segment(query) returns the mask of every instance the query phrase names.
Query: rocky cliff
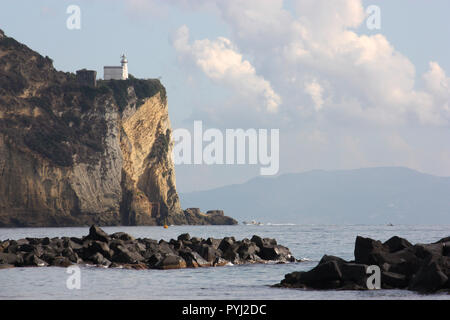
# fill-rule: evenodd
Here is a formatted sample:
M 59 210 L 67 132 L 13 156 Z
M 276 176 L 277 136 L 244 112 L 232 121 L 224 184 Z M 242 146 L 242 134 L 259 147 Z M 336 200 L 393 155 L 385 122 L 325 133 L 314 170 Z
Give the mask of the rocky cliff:
M 8 37 L 0 30 L 0 226 L 72 226 L 96 223 L 102 225 L 121 225 L 198 224 L 214 223 L 216 215 L 223 224 L 235 224 L 233 219 L 219 215 L 181 210 L 176 188 L 174 166 L 171 158 L 171 131 L 165 87 L 156 79 L 139 79 L 99 81 L 95 87 L 79 84 L 74 74 L 61 72 L 54 69 L 51 59 L 40 55 L 12 38 Z

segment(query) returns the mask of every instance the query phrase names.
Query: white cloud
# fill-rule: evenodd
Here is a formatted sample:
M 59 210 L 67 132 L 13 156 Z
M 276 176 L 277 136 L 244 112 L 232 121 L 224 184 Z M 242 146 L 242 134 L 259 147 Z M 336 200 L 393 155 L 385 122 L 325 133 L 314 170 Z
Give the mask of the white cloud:
M 386 35 L 380 33 L 371 35 L 358 34 L 355 30 L 365 23 L 366 14 L 361 0 L 291 0 L 294 10 L 288 10 L 284 0 L 197 0 L 195 10 L 212 10 L 227 25 L 229 33 L 225 39 L 220 33 L 212 39 L 190 40 L 188 27 L 180 28 L 173 40 L 173 45 L 182 60 L 194 66 L 209 79 L 233 91 L 235 100 L 224 102 L 224 108 L 200 110 L 197 106 L 198 116 L 212 118 L 211 125 L 276 127 L 284 129 L 280 133 L 283 171 L 305 170 L 318 167 L 332 169 L 384 165 L 405 165 L 433 173 L 449 172 L 448 158 L 450 153 L 442 141 L 450 138 L 448 127 L 450 120 L 450 78 L 437 62 L 431 62 L 426 74 L 416 74 L 416 68 L 408 57 L 408 52 L 400 52 Z M 254 108 L 243 108 L 250 106 L 265 106 L 262 111 L 277 110 L 276 113 L 259 112 Z
M 179 55 L 184 59 L 192 62 L 201 69 L 206 76 L 218 83 L 226 85 L 234 89 L 236 93 L 251 100 L 256 98 L 256 104 L 262 103 L 265 111 L 272 112 L 276 112 L 281 102 L 279 95 L 274 91 L 269 82 L 257 74 L 255 69 L 249 61 L 244 59 L 229 39 L 223 37 L 219 37 L 212 41 L 208 39 L 200 40 L 196 40 L 192 43 L 189 42 L 189 30 L 185 25 L 177 30 L 172 40 L 173 45 Z
M 323 97 L 323 91 L 324 91 L 321 85 L 315 80 L 312 81 L 305 84 L 305 92 L 309 94 L 314 103 L 314 107 L 316 111 L 318 111 L 323 108 L 322 107 L 324 102 Z

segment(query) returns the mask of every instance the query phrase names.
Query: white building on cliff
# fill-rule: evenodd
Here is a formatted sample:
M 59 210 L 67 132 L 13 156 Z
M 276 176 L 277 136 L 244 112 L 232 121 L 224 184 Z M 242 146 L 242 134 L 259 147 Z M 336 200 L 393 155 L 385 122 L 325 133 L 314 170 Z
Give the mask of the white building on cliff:
M 121 66 L 104 66 L 104 80 L 124 80 L 128 79 L 128 68 L 127 64 L 128 62 L 126 56 L 123 54 L 121 57 Z

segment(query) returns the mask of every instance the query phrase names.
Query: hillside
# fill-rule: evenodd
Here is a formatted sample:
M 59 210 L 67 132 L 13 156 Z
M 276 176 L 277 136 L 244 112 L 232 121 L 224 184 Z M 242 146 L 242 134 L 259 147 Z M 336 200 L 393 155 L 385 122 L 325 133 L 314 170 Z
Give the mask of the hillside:
M 450 224 L 450 177 L 438 177 L 399 167 L 384 167 L 342 171 L 324 171 L 318 170 L 302 173 L 286 174 L 272 178 L 259 177 L 242 184 L 223 187 L 212 190 L 182 194 L 180 196 L 183 205 L 188 206 L 195 203 L 201 208 L 208 207 L 213 203 L 240 220 L 257 220 L 274 223 L 314 223 L 337 224 L 341 223 L 358 224 Z

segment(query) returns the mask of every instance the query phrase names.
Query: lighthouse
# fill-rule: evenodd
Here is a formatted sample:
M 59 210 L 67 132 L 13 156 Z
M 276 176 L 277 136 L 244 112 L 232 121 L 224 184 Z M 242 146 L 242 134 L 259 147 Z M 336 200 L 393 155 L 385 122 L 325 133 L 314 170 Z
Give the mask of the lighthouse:
M 124 80 L 128 79 L 128 61 L 125 55 L 126 54 L 122 54 L 121 59 L 121 66 L 104 66 L 104 80 Z
M 122 79 L 124 80 L 128 79 L 128 65 L 127 67 L 128 61 L 125 55 L 126 54 L 122 54 L 121 58 L 122 74 Z

